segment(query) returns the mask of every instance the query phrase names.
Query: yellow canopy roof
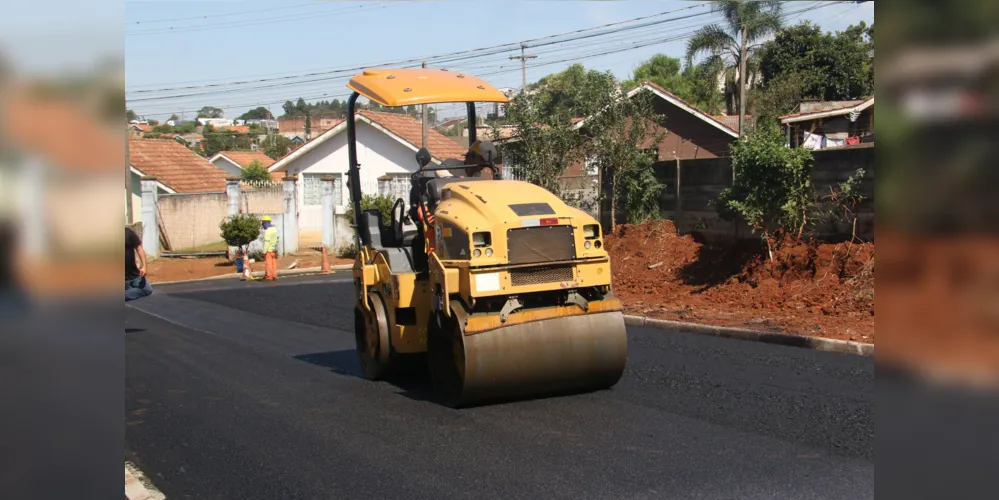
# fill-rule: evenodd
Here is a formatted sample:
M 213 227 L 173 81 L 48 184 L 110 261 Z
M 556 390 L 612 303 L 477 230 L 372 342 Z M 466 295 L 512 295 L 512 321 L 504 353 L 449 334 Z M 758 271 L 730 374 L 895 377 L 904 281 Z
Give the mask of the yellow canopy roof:
M 392 107 L 425 104 L 463 102 L 508 102 L 509 100 L 504 94 L 482 79 L 469 74 L 441 69 L 369 69 L 351 78 L 346 86 L 380 105 Z

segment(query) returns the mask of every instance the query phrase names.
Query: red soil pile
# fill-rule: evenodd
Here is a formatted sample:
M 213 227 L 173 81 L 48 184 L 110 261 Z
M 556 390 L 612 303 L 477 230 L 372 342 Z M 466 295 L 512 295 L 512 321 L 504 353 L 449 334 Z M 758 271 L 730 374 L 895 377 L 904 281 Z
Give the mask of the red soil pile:
M 874 244 L 784 242 L 769 261 L 760 241 L 717 243 L 698 242 L 690 235 L 679 236 L 671 221 L 654 221 L 638 225 L 619 225 L 605 240 L 605 246 L 611 255 L 615 295 L 621 299 L 629 313 L 676 320 L 869 342 L 874 343 Z

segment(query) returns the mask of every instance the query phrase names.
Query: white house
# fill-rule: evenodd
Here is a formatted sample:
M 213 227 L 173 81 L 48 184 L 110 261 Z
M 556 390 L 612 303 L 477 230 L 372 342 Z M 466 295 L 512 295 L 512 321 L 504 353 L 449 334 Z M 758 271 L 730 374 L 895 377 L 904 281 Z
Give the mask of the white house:
M 255 161 L 259 162 L 263 167 L 268 168 L 272 166 L 275 161 L 261 151 L 222 151 L 213 156 L 209 161 L 216 166 L 226 171 L 229 176 L 241 177 L 244 170 L 250 166 Z M 276 172 L 271 175 L 272 180 L 279 181 L 282 174 Z
M 362 193 L 408 199 L 409 187 L 409 175 L 419 168 L 414 155 L 420 149 L 422 140 L 421 123 L 408 115 L 361 110 L 356 115 L 357 154 L 360 171 Z M 334 176 L 335 214 L 344 214 L 348 207 L 349 195 L 344 188 L 348 169 L 348 156 L 346 122 L 342 122 L 276 162 L 268 169 L 273 173 L 298 176 L 298 190 L 299 227 L 303 240 L 320 237 L 322 229 L 321 196 L 321 177 L 328 175 Z M 427 132 L 427 146 L 435 164 L 450 158 L 463 159 L 466 149 L 451 139 L 428 127 Z M 337 241 L 350 240 L 353 236 L 345 217 L 337 217 Z

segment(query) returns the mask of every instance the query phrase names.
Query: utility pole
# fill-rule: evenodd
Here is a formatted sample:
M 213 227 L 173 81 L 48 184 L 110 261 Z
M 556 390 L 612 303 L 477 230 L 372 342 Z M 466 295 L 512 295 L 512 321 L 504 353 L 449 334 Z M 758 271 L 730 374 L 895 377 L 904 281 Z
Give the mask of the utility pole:
M 424 149 L 427 145 L 427 107 L 426 103 L 421 105 L 422 109 L 421 111 L 422 113 L 422 146 Z M 422 68 L 427 68 L 426 61 L 422 61 Z
M 527 91 L 526 90 L 527 81 L 526 76 L 526 60 L 531 59 L 537 58 L 537 55 L 525 55 L 525 51 L 526 47 L 524 44 L 521 44 L 521 56 L 510 56 L 509 59 L 512 60 L 520 60 L 522 68 L 522 87 L 521 92 Z

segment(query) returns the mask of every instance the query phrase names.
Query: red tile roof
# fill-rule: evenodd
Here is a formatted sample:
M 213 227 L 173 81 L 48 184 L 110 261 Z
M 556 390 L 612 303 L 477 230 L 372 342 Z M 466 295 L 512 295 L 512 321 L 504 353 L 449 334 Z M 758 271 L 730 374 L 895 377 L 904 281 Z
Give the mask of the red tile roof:
M 223 130 L 231 131 L 242 134 L 245 134 L 250 132 L 249 126 L 225 126 L 220 128 Z
M 422 141 L 422 126 L 420 121 L 408 115 L 391 113 L 363 110 L 358 113 L 390 131 L 415 147 L 421 147 Z M 440 160 L 455 158 L 462 159 L 467 150 L 439 132 L 427 127 L 427 148 L 432 156 Z
M 271 166 L 275 161 L 261 151 L 222 151 L 221 154 L 232 160 L 245 169 L 255 160 L 261 163 L 265 167 Z
M 259 161 L 264 168 L 268 168 L 276 162 L 274 160 L 262 152 L 258 151 L 222 151 L 221 154 L 235 162 L 241 167 L 246 168 L 255 160 Z M 271 179 L 275 181 L 279 181 L 283 178 L 283 173 L 277 172 L 270 172 Z
M 83 109 L 71 102 L 51 97 L 33 95 L 30 89 L 26 88 L 12 88 L 0 96 L 0 142 L 44 157 L 57 168 L 87 173 L 116 171 L 124 164 L 124 145 L 118 128 L 105 126 Z
M 225 192 L 227 173 L 173 139 L 159 139 L 129 138 L 129 150 L 130 164 L 144 174 L 155 177 L 159 182 L 180 193 L 209 192 Z

